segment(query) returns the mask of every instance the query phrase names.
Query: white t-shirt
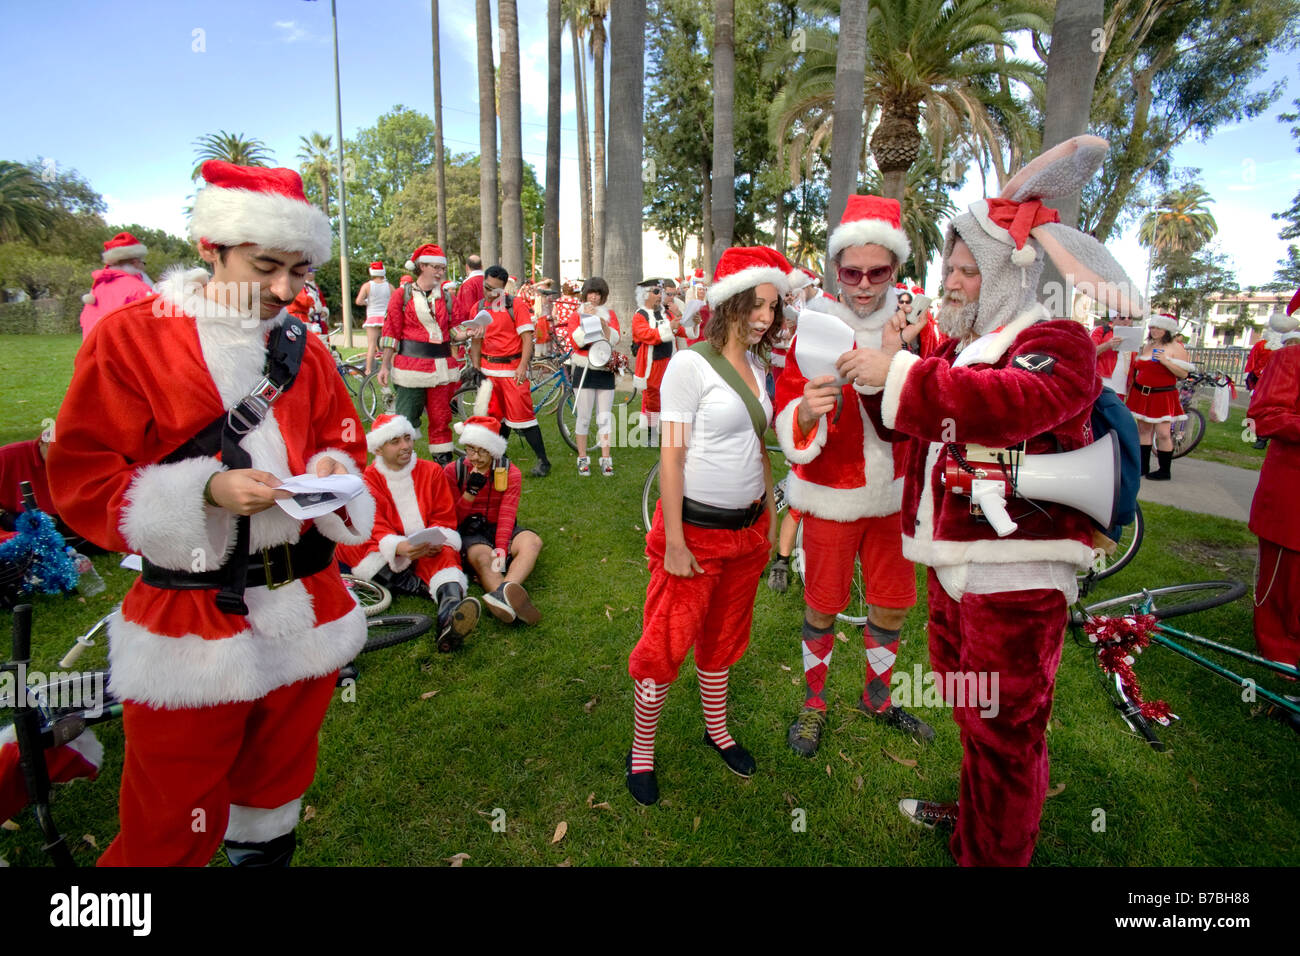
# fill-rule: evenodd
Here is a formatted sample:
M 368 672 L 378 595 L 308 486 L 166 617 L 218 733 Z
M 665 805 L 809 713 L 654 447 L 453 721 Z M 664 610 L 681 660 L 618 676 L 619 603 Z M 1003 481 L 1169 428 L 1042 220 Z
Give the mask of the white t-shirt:
M 690 424 L 685 462 L 684 495 L 696 501 L 721 508 L 743 508 L 760 498 L 766 489 L 760 453 L 764 451 L 756 434 L 745 403 L 702 356 L 688 350 L 676 353 L 670 361 L 660 387 L 661 420 Z M 766 372 L 757 358 L 749 354 L 748 359 L 760 392 L 760 400 L 769 425 L 772 417 L 772 407 L 763 385 Z

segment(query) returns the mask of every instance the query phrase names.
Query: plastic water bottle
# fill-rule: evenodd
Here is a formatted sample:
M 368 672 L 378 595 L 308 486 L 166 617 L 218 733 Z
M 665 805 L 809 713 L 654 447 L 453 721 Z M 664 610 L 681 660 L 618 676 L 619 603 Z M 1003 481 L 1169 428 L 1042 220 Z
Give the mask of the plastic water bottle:
M 95 569 L 90 558 L 68 547 L 68 554 L 73 561 L 79 575 L 78 590 L 83 597 L 91 597 L 103 592 L 106 588 L 105 582 Z

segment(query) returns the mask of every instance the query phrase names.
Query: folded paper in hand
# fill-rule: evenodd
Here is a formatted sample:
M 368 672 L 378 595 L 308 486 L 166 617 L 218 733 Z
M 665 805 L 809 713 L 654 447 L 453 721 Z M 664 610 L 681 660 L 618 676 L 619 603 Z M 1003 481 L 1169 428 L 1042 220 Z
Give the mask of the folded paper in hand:
M 492 323 L 492 317 L 490 313 L 485 310 L 480 310 L 474 317 L 474 318 L 463 323 L 463 327 L 477 326 L 485 329 Z
M 439 527 L 423 529 L 407 537 L 407 542 L 413 546 L 427 544 L 436 549 L 449 543 L 447 529 Z
M 277 499 L 277 504 L 289 515 L 299 520 L 311 519 L 332 512 L 361 494 L 365 486 L 363 479 L 355 475 L 346 474 L 321 477 L 310 475 L 295 476 L 283 481 L 278 490 L 290 491 L 293 497 Z
M 1122 352 L 1133 352 L 1141 350 L 1144 340 L 1144 331 L 1142 327 L 1136 326 L 1113 326 L 1114 337 L 1118 340 L 1116 350 Z
M 848 379 L 841 377 L 836 368 L 836 362 L 839 357 L 855 347 L 855 338 L 853 329 L 837 317 L 805 307 L 799 314 L 798 329 L 795 341 L 795 357 L 801 374 L 807 380 L 826 375 L 834 376 L 838 385 L 847 384 Z

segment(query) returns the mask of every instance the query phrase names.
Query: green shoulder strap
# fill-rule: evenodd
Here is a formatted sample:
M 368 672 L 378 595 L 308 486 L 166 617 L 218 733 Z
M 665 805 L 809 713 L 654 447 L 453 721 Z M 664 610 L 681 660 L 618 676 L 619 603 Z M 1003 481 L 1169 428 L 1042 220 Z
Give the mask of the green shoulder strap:
M 764 443 L 767 427 L 767 416 L 759 400 L 744 382 L 732 364 L 707 341 L 702 341 L 689 349 L 703 357 L 744 402 L 760 444 Z

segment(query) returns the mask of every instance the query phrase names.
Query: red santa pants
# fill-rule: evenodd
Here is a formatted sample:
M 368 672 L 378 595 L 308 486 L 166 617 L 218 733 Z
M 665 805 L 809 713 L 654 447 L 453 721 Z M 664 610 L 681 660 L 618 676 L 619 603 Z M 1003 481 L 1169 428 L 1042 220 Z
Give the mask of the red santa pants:
M 258 811 L 284 808 L 285 820 L 265 821 L 254 839 L 243 833 L 232 833 L 232 839 L 262 843 L 291 831 L 298 821 L 293 803 L 303 795 L 315 775 L 319 731 L 337 679 L 335 673 L 277 688 L 259 700 L 185 709 L 159 709 L 130 701 L 123 706 L 127 746 L 121 784 L 119 814 L 122 829 L 98 862 L 102 866 L 205 866 L 225 837 L 233 805 L 243 820 L 259 817 Z
M 527 379 L 522 385 L 517 383 L 512 373 L 510 377 L 485 376 L 475 406 L 475 415 L 490 415 L 509 427 L 519 429 L 537 426 L 537 421 L 531 395 L 531 388 Z
M 997 674 L 996 708 L 982 709 L 977 701 L 950 701 L 963 744 L 958 821 L 949 847 L 959 865 L 1026 866 L 1032 856 L 1048 784 L 1049 764 L 1045 738 L 1067 616 L 1064 595 L 1054 588 L 986 594 L 966 594 L 959 603 L 950 599 L 932 569 L 928 574 L 930 659 L 937 679 L 949 686 L 945 673 L 986 674 L 990 690 Z
M 647 377 L 647 384 L 643 392 L 641 410 L 643 414 L 659 413 L 661 407 L 660 402 L 660 386 L 668 365 L 670 358 L 652 360 Z M 642 348 L 652 348 L 643 344 Z
M 916 602 L 915 570 L 912 563 L 903 557 L 901 546 L 902 534 L 900 514 L 861 518 L 844 522 L 807 515 L 803 522 L 803 543 L 805 566 L 805 604 L 821 614 L 839 614 L 850 602 L 855 557 L 861 562 L 866 602 L 871 605 L 894 609 L 909 608 Z
M 1276 543 L 1259 538 L 1259 564 L 1255 586 L 1254 630 L 1257 648 L 1262 656 L 1292 666 L 1300 665 L 1300 552 L 1288 549 Z
M 629 673 L 634 681 L 649 679 L 660 685 L 674 681 L 688 652 L 694 647 L 697 668 L 714 673 L 729 668 L 742 657 L 749 643 L 757 584 L 766 567 L 769 550 L 767 538 L 768 520 L 765 512 L 753 526 L 737 530 L 703 529 L 684 523 L 685 544 L 704 571 L 688 578 L 671 575 L 664 569 L 666 538 L 661 509 L 658 505 L 645 547 L 651 574 L 644 611 L 643 635 L 629 657 Z
M 407 418 L 418 431 L 423 413 L 427 413 L 429 422 L 428 439 L 430 452 L 434 454 L 453 451 L 451 401 L 458 383 L 454 381 L 443 385 L 426 388 L 410 388 L 395 385 L 395 412 Z

